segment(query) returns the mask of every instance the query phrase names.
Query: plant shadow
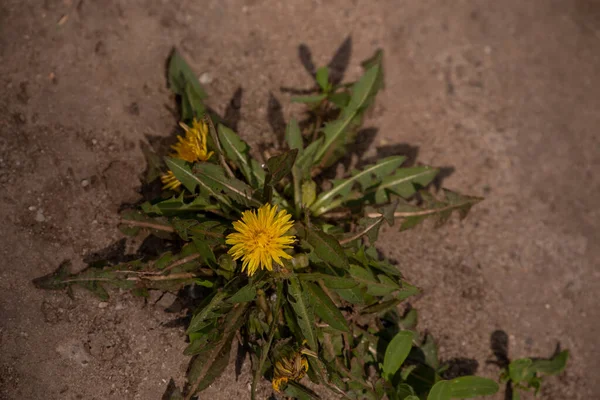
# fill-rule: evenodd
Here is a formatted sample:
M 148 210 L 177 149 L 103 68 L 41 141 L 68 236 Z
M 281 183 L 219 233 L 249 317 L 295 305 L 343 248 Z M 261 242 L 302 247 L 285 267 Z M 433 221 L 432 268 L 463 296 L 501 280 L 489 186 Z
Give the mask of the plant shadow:
M 348 35 L 337 49 L 327 65 L 329 72 L 330 82 L 336 85 L 341 83 L 348 68 L 352 53 L 352 37 Z M 301 89 L 289 87 L 280 87 L 281 92 L 297 95 L 304 95 L 314 93 L 318 91 L 318 85 L 316 81 L 316 74 L 317 68 L 313 60 L 312 52 L 308 46 L 303 43 L 298 46 L 298 55 L 300 62 L 306 71 L 313 79 L 313 88 Z
M 496 359 L 486 361 L 487 364 L 493 364 L 502 369 L 507 369 L 510 363 L 510 360 L 508 356 L 509 346 L 509 337 L 505 331 L 501 330 L 496 330 L 491 334 L 490 341 L 490 348 L 495 358 Z M 512 400 L 513 396 L 513 390 L 512 383 L 509 379 L 505 386 L 505 391 L 504 400 Z

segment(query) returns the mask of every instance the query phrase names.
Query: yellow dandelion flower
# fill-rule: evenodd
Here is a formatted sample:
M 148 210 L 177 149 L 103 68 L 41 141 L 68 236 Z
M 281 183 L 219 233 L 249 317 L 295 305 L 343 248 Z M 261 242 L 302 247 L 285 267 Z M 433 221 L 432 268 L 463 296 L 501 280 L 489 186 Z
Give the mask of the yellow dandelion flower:
M 302 379 L 306 374 L 309 368 L 308 359 L 304 356 L 307 355 L 317 358 L 317 354 L 303 346 L 306 341 L 304 341 L 302 346 L 296 351 L 280 357 L 275 363 L 272 384 L 273 389 L 277 392 L 281 392 L 289 380 L 298 381 Z
M 293 258 L 283 250 L 290 248 L 296 237 L 284 234 L 294 225 L 290 215 L 284 210 L 277 212 L 277 207 L 267 204 L 256 210 L 243 211 L 241 220 L 233 222 L 233 227 L 237 232 L 229 234 L 226 239 L 226 243 L 233 246 L 228 251 L 235 260 L 242 258 L 242 270 L 246 270 L 249 277 L 259 269 L 273 270 L 272 262 L 282 265 L 281 259 L 289 259 Z
M 206 161 L 212 156 L 213 152 L 208 151 L 207 145 L 208 125 L 203 121 L 198 121 L 194 119 L 191 127 L 180 121 L 180 125 L 185 131 L 185 137 L 178 136 L 178 141 L 175 145 L 171 146 L 175 152 L 172 156 L 189 162 Z
M 172 171 L 169 170 L 166 174 L 162 174 L 160 178 L 163 184 L 163 190 L 177 190 L 181 186 L 181 182 L 176 178 Z
M 208 126 L 204 121 L 198 121 L 194 119 L 191 128 L 181 121 L 180 125 L 185 131 L 185 137 L 177 136 L 178 142 L 171 147 L 175 152 L 171 156 L 188 162 L 207 161 L 212 156 L 213 152 L 208 152 L 207 144 Z M 176 177 L 171 170 L 161 176 L 161 180 L 163 184 L 163 190 L 178 190 L 182 183 Z

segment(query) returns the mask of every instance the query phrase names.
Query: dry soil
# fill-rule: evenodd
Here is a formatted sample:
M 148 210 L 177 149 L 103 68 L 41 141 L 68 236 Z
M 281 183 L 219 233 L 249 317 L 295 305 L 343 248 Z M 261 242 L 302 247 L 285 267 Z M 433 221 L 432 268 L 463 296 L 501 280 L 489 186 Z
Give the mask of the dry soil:
M 140 145 L 149 136 L 169 137 L 176 126 L 175 104 L 165 83 L 165 60 L 175 45 L 206 84 L 212 107 L 223 113 L 237 90 L 230 117 L 243 137 L 253 143 L 269 141 L 284 120 L 301 112 L 281 86 L 308 88 L 314 83 L 299 61 L 299 45 L 306 44 L 316 65 L 325 65 L 348 36 L 343 53 L 350 57 L 346 80 L 360 75 L 360 62 L 381 47 L 385 52 L 386 88 L 367 124 L 379 130 L 367 154 L 395 145 L 417 162 L 445 167 L 444 186 L 486 198 L 464 222 L 455 221 L 437 230 L 425 225 L 412 235 L 387 228 L 379 246 L 424 293 L 411 304 L 420 311 L 420 327 L 438 338 L 442 359 L 493 378 L 499 369 L 491 363 L 490 336 L 501 329 L 510 337 L 509 357 L 550 356 L 558 343 L 573 354 L 566 372 L 544 384 L 541 399 L 598 399 L 599 320 L 600 187 L 600 134 L 600 3 L 593 0 L 541 0 L 283 1 L 1 0 L 0 5 L 0 247 L 0 399 L 160 399 L 170 377 L 181 384 L 187 360 L 180 354 L 185 345 L 182 329 L 163 325 L 175 317 L 163 312 L 169 297 L 152 304 L 115 291 L 106 304 L 81 291 L 73 302 L 65 294 L 36 290 L 30 280 L 53 270 L 64 259 L 72 259 L 76 268 L 83 267 L 83 257 L 122 238 L 115 227 L 119 205 L 138 200 L 139 176 L 145 169 Z M 232 367 L 201 398 L 249 398 L 247 366 L 237 382 Z M 270 394 L 266 384 L 261 395 Z

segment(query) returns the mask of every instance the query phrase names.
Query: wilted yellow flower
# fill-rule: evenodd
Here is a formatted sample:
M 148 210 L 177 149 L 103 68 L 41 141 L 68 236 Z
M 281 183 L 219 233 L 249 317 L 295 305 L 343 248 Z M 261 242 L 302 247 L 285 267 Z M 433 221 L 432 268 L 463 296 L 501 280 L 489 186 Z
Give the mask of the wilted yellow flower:
M 272 384 L 273 389 L 279 393 L 289 380 L 298 381 L 302 379 L 306 374 L 309 368 L 308 360 L 304 355 L 308 355 L 316 358 L 318 355 L 304 346 L 305 340 L 302 345 L 297 351 L 289 353 L 280 357 L 275 363 Z
M 207 144 L 208 126 L 204 121 L 198 121 L 194 119 L 191 128 L 181 121 L 180 125 L 185 131 L 185 136 L 177 136 L 178 142 L 170 147 L 175 151 L 170 156 L 190 162 L 206 161 L 212 156 L 213 152 L 208 152 Z M 174 175 L 171 170 L 161 176 L 161 180 L 163 184 L 163 189 L 176 189 L 180 187 L 181 183 Z
M 171 146 L 175 152 L 172 156 L 189 162 L 204 161 L 208 160 L 212 156 L 213 152 L 208 152 L 207 145 L 208 125 L 203 121 L 198 121 L 194 119 L 191 128 L 181 121 L 180 125 L 185 131 L 185 137 L 178 136 L 178 141 L 175 145 Z
M 177 179 L 171 170 L 164 174 L 162 174 L 160 178 L 163 184 L 163 190 L 167 190 L 168 189 L 173 190 L 177 189 L 181 186 L 181 182 Z
M 242 258 L 242 270 L 246 270 L 249 276 L 253 275 L 258 269 L 265 269 L 272 271 L 272 262 L 282 265 L 281 259 L 289 259 L 293 258 L 283 250 L 290 248 L 296 237 L 284 234 L 294 225 L 290 215 L 284 210 L 277 212 L 277 207 L 267 204 L 256 210 L 243 211 L 241 220 L 233 222 L 233 227 L 237 232 L 229 234 L 225 243 L 232 245 L 229 252 L 235 260 Z

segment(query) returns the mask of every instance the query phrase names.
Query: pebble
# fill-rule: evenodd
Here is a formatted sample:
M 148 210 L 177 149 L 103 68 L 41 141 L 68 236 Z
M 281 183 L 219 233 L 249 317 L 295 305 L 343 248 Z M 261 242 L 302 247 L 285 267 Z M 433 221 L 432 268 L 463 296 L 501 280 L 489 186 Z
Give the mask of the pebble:
M 78 342 L 72 341 L 74 342 L 63 343 L 59 344 L 56 348 L 56 350 L 60 355 L 77 363 L 84 367 L 88 365 L 91 361 L 91 357 L 90 357 L 82 344 Z
M 35 219 L 37 222 L 44 222 L 46 219 L 44 215 L 43 216 L 43 211 L 42 209 L 38 209 L 36 214 Z
M 27 208 L 29 209 L 27 210 L 32 211 L 34 211 L 38 208 L 35 206 L 31 206 Z
M 98 307 L 102 309 L 106 308 L 107 306 L 108 308 L 108 302 L 100 302 L 99 304 L 98 302 Z
M 201 74 L 199 78 L 199 82 L 202 84 L 210 84 L 213 80 L 212 76 L 207 72 L 205 72 Z
M 85 187 L 89 186 L 90 183 L 89 180 L 85 179 L 84 178 L 81 182 L 81 186 L 85 188 Z

